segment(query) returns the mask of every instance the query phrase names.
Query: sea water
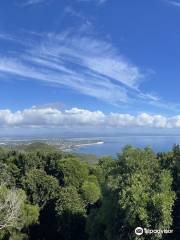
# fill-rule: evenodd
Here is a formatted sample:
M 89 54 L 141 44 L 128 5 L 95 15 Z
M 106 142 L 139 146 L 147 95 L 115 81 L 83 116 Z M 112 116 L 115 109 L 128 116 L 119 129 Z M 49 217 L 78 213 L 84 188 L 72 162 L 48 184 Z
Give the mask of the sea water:
M 138 147 L 143 148 L 147 146 L 150 146 L 156 152 L 167 151 L 171 149 L 174 143 L 175 144 L 180 144 L 180 136 L 122 136 L 118 137 L 108 137 L 98 138 L 104 142 L 103 144 L 95 144 L 86 146 L 82 146 L 75 149 L 74 148 L 74 152 L 78 153 L 95 154 L 99 156 L 108 155 L 116 156 L 116 154 L 121 152 L 122 148 L 126 145 L 129 144 L 135 147 Z

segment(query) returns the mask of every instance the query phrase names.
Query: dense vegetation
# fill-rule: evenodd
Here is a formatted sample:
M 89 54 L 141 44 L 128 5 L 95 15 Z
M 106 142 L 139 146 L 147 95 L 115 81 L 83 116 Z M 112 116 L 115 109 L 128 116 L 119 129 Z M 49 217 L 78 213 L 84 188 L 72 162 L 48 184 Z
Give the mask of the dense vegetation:
M 25 149 L 0 149 L 0 239 L 7 240 L 5 239 L 19 240 L 23 239 L 44 240 L 105 240 L 164 239 L 178 240 L 180 235 L 180 146 L 174 146 L 171 152 L 155 154 L 150 148 L 138 149 L 128 146 L 123 149 L 122 153 L 118 155 L 116 161 L 110 157 L 103 157 L 93 164 L 87 162 L 80 157 L 70 154 L 60 152 L 52 148 L 40 145 L 40 149 L 35 144 Z M 159 234 L 136 236 L 133 230 L 139 226 L 151 229 L 173 229 L 175 233 L 168 235 Z

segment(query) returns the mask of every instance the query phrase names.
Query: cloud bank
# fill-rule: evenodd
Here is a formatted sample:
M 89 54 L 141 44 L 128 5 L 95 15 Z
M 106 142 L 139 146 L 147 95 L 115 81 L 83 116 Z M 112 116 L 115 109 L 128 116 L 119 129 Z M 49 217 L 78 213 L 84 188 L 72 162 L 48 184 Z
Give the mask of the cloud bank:
M 0 128 L 18 127 L 39 128 L 45 127 L 52 128 L 68 128 L 70 129 L 76 127 L 88 127 L 119 128 L 129 127 L 150 128 L 161 128 L 165 129 L 180 128 L 180 114 L 172 117 L 167 117 L 160 115 L 154 115 L 143 113 L 136 115 L 124 114 L 114 113 L 106 114 L 101 111 L 91 111 L 83 109 L 75 108 L 70 109 L 62 111 L 58 109 L 50 107 L 46 107 L 42 108 L 33 107 L 28 109 L 24 109 L 23 111 L 19 111 L 13 112 L 8 109 L 0 110 Z

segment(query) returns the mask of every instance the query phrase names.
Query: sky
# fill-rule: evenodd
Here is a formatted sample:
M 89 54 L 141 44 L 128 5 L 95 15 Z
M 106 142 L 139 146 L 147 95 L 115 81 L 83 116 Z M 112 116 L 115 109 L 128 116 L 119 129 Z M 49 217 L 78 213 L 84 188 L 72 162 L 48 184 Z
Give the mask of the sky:
M 125 131 L 130 132 L 135 130 L 139 132 L 163 130 L 165 132 L 180 132 L 180 69 L 179 65 L 180 53 L 180 1 L 162 0 L 57 0 L 1 0 L 0 13 L 0 126 L 1 134 L 40 132 L 84 131 L 110 132 Z

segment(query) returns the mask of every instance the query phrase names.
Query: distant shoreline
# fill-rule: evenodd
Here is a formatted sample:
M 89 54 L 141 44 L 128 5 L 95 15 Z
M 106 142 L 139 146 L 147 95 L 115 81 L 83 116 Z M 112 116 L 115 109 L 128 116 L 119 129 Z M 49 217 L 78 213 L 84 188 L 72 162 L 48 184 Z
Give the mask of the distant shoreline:
M 104 144 L 104 142 L 102 141 L 98 141 L 100 142 L 90 143 L 86 143 L 82 144 L 84 143 L 76 145 L 74 146 L 79 148 L 84 146 L 97 145 Z
M 96 142 L 90 143 L 85 143 L 69 146 L 71 147 L 62 150 L 62 151 L 67 152 L 74 151 L 72 150 L 78 149 L 82 147 L 94 145 L 99 145 L 104 144 L 104 141 L 100 141 Z

